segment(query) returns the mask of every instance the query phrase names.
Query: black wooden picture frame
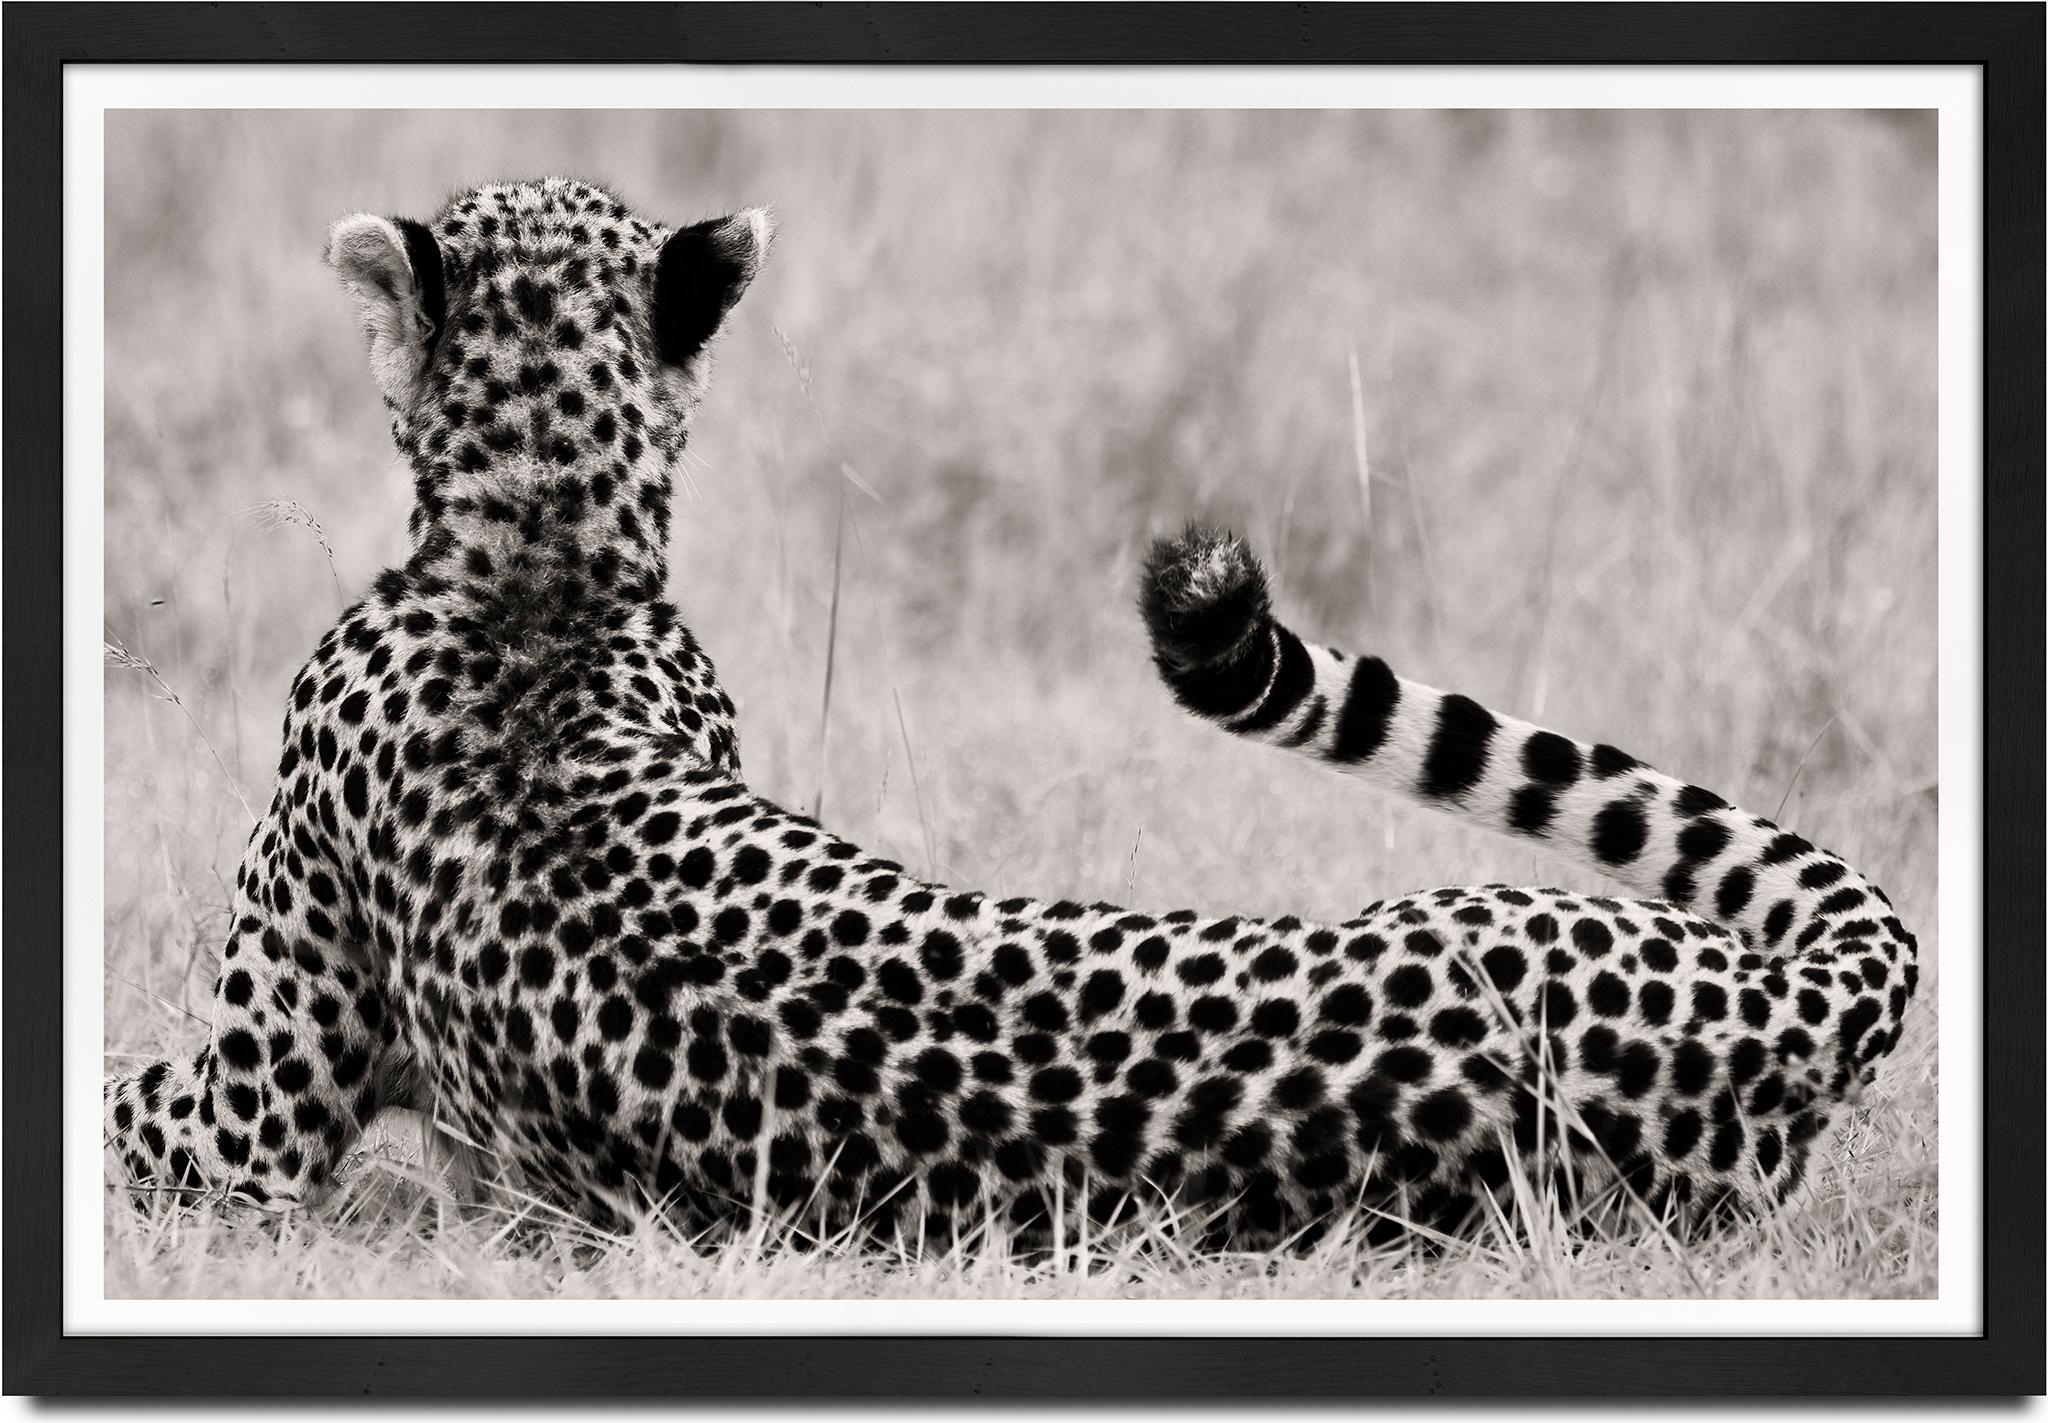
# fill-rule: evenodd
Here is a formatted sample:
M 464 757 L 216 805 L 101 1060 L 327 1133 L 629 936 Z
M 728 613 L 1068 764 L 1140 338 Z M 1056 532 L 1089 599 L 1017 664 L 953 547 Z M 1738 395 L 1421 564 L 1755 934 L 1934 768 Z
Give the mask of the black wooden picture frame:
M 5 14 L 5 1388 L 10 1394 L 196 1394 L 1158 1395 L 1539 1394 L 2026 1394 L 2043 1390 L 2043 11 L 2035 5 L 14 5 Z M 67 1337 L 60 1326 L 62 188 L 64 66 L 79 63 L 676 63 L 1948 64 L 1978 67 L 1983 105 L 1984 1333 L 1980 1337 L 1641 1337 L 1641 1338 L 750 1337 L 751 1338 Z

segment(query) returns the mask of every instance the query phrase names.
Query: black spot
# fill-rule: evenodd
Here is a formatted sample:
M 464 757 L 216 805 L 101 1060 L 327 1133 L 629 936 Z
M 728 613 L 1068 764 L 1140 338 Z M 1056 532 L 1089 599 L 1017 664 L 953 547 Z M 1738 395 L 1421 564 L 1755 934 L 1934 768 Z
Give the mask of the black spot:
M 1674 1161 L 1682 1160 L 1698 1144 L 1703 1132 L 1703 1122 L 1698 1113 L 1691 1110 L 1684 1110 L 1674 1115 L 1666 1124 L 1663 1146 L 1665 1154 Z
M 1736 1120 L 1731 1120 L 1722 1124 L 1716 1132 L 1712 1143 L 1709 1160 L 1711 1167 L 1718 1172 L 1728 1172 L 1736 1165 L 1746 1136 L 1742 1124 Z
M 1188 1014 L 1189 1026 L 1213 1036 L 1227 1033 L 1238 1024 L 1238 1011 L 1228 998 L 1206 994 L 1191 1005 Z
M 649 817 L 641 826 L 641 840 L 648 845 L 665 844 L 673 840 L 680 828 L 681 820 L 678 813 L 664 810 Z
M 1653 1026 L 1661 1026 L 1668 1023 L 1674 1004 L 1675 996 L 1671 986 L 1659 980 L 1651 980 L 1642 984 L 1636 991 L 1636 998 L 1644 1021 Z
M 1509 818 L 1510 828 L 1532 835 L 1541 835 L 1552 822 L 1556 815 L 1555 792 L 1545 787 L 1532 785 L 1518 788 L 1511 800 Z
M 1321 1070 L 1312 1066 L 1305 1066 L 1283 1076 L 1274 1083 L 1272 1101 L 1283 1110 L 1299 1110 L 1316 1105 L 1322 1100 L 1325 1090 L 1325 1079 Z
M 1343 1063 L 1352 1060 L 1363 1050 L 1359 1034 L 1346 1030 L 1331 1029 L 1316 1034 L 1308 1040 L 1306 1047 L 1310 1055 L 1321 1061 L 1332 1063 Z
M 1674 1088 L 1683 1096 L 1697 1096 L 1711 1081 L 1716 1063 L 1711 1051 L 1697 1039 L 1687 1038 L 1679 1042 L 1672 1055 L 1672 1077 Z
M 1409 952 L 1422 957 L 1434 958 L 1442 952 L 1443 943 L 1431 930 L 1417 929 L 1407 934 L 1404 939 L 1404 946 Z
M 1021 986 L 1030 982 L 1035 973 L 1035 969 L 1027 952 L 1017 943 L 1005 943 L 999 945 L 991 961 L 994 972 L 1002 981 L 1012 986 Z
M 1767 945 L 1776 945 L 1789 929 L 1795 913 L 1795 907 L 1791 900 L 1780 900 L 1773 905 L 1764 922 L 1764 935 Z
M 1178 1076 L 1169 1064 L 1156 1058 L 1149 1058 L 1135 1064 L 1125 1073 L 1125 1083 L 1133 1091 L 1146 1098 L 1157 1098 L 1169 1095 L 1178 1087 Z
M 1703 981 L 1693 984 L 1692 1000 L 1694 1016 L 1704 1021 L 1719 1021 L 1727 1016 L 1727 995 L 1725 989 L 1717 984 Z
M 1402 1008 L 1416 1008 L 1428 1002 L 1434 990 L 1434 981 L 1427 967 L 1419 964 L 1403 964 L 1388 975 L 1383 986 L 1389 1003 Z
M 1062 1103 L 1070 1101 L 1080 1094 L 1083 1085 L 1080 1076 L 1073 1068 L 1061 1066 L 1046 1068 L 1034 1074 L 1030 1086 L 1031 1097 L 1041 1102 Z
M 1008 1129 L 1014 1117 L 1013 1109 L 996 1093 L 984 1090 L 970 1095 L 961 1104 L 959 1110 L 962 1125 L 972 1131 L 989 1135 L 999 1135 Z
M 1522 754 L 1522 770 L 1533 780 L 1557 786 L 1567 786 L 1576 781 L 1581 773 L 1581 755 L 1575 743 L 1553 732 L 1540 730 L 1531 735 L 1524 744 Z
M 1362 1143 L 1369 1143 L 1380 1125 L 1390 1123 L 1400 1098 L 1400 1091 L 1395 1078 L 1385 1074 L 1374 1074 L 1354 1085 L 1346 1099 L 1358 1124 L 1359 1138 Z
M 1760 1082 L 1752 1094 L 1748 1107 L 1749 1115 L 1759 1117 L 1774 1111 L 1785 1098 L 1785 1082 L 1783 1077 L 1774 1073 Z
M 939 983 L 950 982 L 958 976 L 963 966 L 963 958 L 960 944 L 956 937 L 944 929 L 934 929 L 927 933 L 920 951 L 920 960 L 927 972 Z
M 1144 1132 L 1151 1112 L 1142 1102 L 1127 1096 L 1114 1096 L 1104 1099 L 1096 1108 L 1095 1119 L 1099 1132 L 1091 1144 L 1091 1156 L 1096 1167 L 1114 1177 L 1122 1177 L 1131 1171 L 1144 1145 Z
M 735 1049 L 744 1055 L 755 1057 L 765 1056 L 768 1052 L 772 1041 L 769 1026 L 760 1019 L 745 1015 L 733 1017 L 727 1031 L 727 1039 Z
M 1333 990 L 1322 1000 L 1320 1016 L 1323 1021 L 1343 1026 L 1357 1027 L 1366 1023 L 1372 1015 L 1372 1002 L 1370 996 L 1362 986 L 1355 984 L 1344 984 Z
M 884 994 L 899 1003 L 916 1004 L 921 1001 L 924 990 L 923 981 L 913 969 L 901 959 L 892 958 L 883 962 L 876 971 L 876 979 Z
M 1355 663 L 1349 688 L 1339 716 L 1329 759 L 1341 763 L 1355 763 L 1371 758 L 1385 741 L 1391 717 L 1400 700 L 1399 681 L 1384 662 L 1375 657 L 1362 657 Z
M 1267 1037 L 1286 1037 L 1296 1031 L 1299 1023 L 1299 1013 L 1294 1003 L 1284 999 L 1270 999 L 1262 1002 L 1252 1011 L 1251 1024 L 1255 1032 Z
M 1796 859 L 1815 852 L 1815 847 L 1798 835 L 1786 832 L 1775 836 L 1763 853 L 1760 863 L 1766 867 Z
M 1034 1178 L 1043 1170 L 1044 1148 L 1036 1142 L 1022 1137 L 1006 1139 L 997 1147 L 994 1158 L 997 1167 L 1008 1180 L 1022 1181 Z
M 1578 1006 L 1576 998 L 1563 982 L 1552 980 L 1546 982 L 1536 1010 L 1538 1022 L 1547 1027 L 1553 1029 L 1570 1024 L 1577 1015 Z
M 1625 1097 L 1633 1099 L 1642 1097 L 1654 1083 L 1661 1061 L 1651 1044 L 1640 1041 L 1631 1041 L 1624 1044 L 1618 1052 L 1613 1069 L 1619 1089 Z
M 1844 1012 L 1840 1020 L 1839 1035 L 1845 1053 L 1853 1050 L 1858 1041 L 1879 1019 L 1882 1011 L 1877 1000 L 1869 997 L 1861 997 Z
M 1591 754 L 1592 766 L 1596 777 L 1605 780 L 1637 768 L 1641 764 L 1633 757 L 1617 748 L 1603 743 L 1593 746 Z
M 1689 860 L 1706 861 L 1716 858 L 1725 848 L 1730 838 L 1730 831 L 1719 819 L 1700 819 L 1685 827 L 1677 836 L 1677 844 L 1680 855 Z
M 1484 774 L 1497 721 L 1481 704 L 1453 693 L 1442 698 L 1432 738 L 1425 757 L 1420 788 L 1424 794 L 1440 799 L 1460 795 L 1478 782 Z
M 1484 1040 L 1488 1033 L 1488 1024 L 1476 1011 L 1462 1006 L 1442 1010 L 1431 1019 L 1430 1034 L 1435 1041 L 1447 1047 L 1467 1047 L 1475 1045 Z
M 1266 949 L 1255 958 L 1249 971 L 1255 980 L 1263 982 L 1274 982 L 1287 978 L 1298 970 L 1298 961 L 1293 953 L 1284 947 L 1276 945 Z
M 1090 1020 L 1102 1016 L 1116 1007 L 1123 999 L 1125 988 L 1122 976 L 1112 969 L 1100 969 L 1091 974 L 1083 986 L 1080 1002 L 1083 1017 Z
M 1626 1015 L 1630 1007 L 1631 995 L 1627 984 L 1615 974 L 1603 971 L 1595 977 L 1587 992 L 1587 1003 L 1594 1013 L 1604 1017 L 1617 1018 Z
M 1837 882 L 1848 872 L 1841 862 L 1831 859 L 1818 861 L 1806 867 L 1800 874 L 1799 882 L 1802 887 L 1809 889 L 1824 888 Z
M 1608 865 L 1625 865 L 1635 861 L 1647 842 L 1648 824 L 1641 808 L 1632 801 L 1614 801 L 1603 806 L 1594 819 L 1591 849 L 1599 860 Z
M 1225 1161 L 1242 1170 L 1251 1170 L 1263 1165 L 1270 1154 L 1272 1142 L 1271 1132 L 1262 1124 L 1252 1123 L 1240 1128 L 1225 1144 L 1222 1154 Z
M 927 1102 L 905 1103 L 905 1109 L 897 1121 L 894 1131 L 905 1149 L 917 1155 L 933 1154 L 944 1148 L 949 1139 L 950 1130 L 943 1117 Z
M 1517 949 L 1503 945 L 1489 949 L 1482 958 L 1482 965 L 1489 979 L 1503 993 L 1511 992 L 1523 981 L 1527 971 L 1527 961 Z
M 1468 1127 L 1473 1115 L 1470 1103 L 1461 1091 L 1454 1087 L 1444 1087 L 1422 1098 L 1414 1107 L 1412 1117 L 1414 1126 L 1420 1133 L 1434 1141 L 1442 1142 L 1454 1139 Z
M 1575 946 L 1589 958 L 1598 958 L 1609 952 L 1613 943 L 1613 934 L 1606 924 L 1596 919 L 1582 918 L 1574 921 L 1571 931 L 1571 937 Z
M 1614 1030 L 1600 1023 L 1585 1030 L 1580 1041 L 1580 1061 L 1590 1071 L 1603 1074 L 1613 1071 L 1617 1062 L 1618 1038 Z
M 1406 1045 L 1384 1050 L 1374 1061 L 1373 1070 L 1395 1082 L 1412 1083 L 1423 1081 L 1429 1076 L 1433 1063 L 1430 1053 L 1422 1049 Z
M 351 816 L 357 819 L 363 819 L 368 812 L 367 776 L 362 761 L 357 761 L 343 777 L 343 798 L 345 807 Z

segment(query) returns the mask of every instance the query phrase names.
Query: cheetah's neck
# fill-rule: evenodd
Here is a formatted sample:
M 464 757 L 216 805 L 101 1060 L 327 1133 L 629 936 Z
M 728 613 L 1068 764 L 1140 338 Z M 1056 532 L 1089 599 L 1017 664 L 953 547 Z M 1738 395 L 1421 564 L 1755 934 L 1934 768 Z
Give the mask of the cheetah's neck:
M 518 449 L 476 471 L 449 467 L 444 460 L 416 463 L 416 499 L 409 523 L 413 551 L 407 569 L 455 588 L 469 588 L 479 600 L 510 607 L 528 607 L 552 619 L 594 600 L 641 602 L 658 597 L 666 583 L 672 457 L 649 447 L 637 462 L 581 460 L 561 465 Z M 672 449 L 682 448 L 679 431 Z

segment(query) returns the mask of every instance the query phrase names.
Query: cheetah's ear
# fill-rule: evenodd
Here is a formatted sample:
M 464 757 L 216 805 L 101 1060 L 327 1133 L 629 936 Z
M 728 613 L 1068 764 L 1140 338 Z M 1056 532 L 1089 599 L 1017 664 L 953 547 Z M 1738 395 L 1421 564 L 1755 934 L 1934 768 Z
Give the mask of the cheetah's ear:
M 653 323 L 658 351 L 665 362 L 682 366 L 700 355 L 763 263 L 774 234 L 774 220 L 768 209 L 756 207 L 675 231 L 663 245 L 656 270 Z
M 388 399 L 403 403 L 417 393 L 426 364 L 445 320 L 445 290 L 440 251 L 427 227 L 415 221 L 357 214 L 337 220 L 331 228 L 325 257 L 355 300 L 369 342 L 372 371 L 378 385 Z

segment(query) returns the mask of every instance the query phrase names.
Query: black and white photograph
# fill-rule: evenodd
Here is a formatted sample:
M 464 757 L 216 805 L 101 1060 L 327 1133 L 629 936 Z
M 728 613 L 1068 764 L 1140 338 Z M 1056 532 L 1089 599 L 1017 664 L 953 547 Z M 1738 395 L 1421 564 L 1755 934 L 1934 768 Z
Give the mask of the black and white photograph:
M 1937 1008 L 1952 953 L 1939 930 L 1937 116 L 1904 109 L 126 109 L 104 131 L 104 1292 L 127 1300 L 1888 1301 L 1937 1295 L 1943 1213 Z
M 738 6 L 411 8 L 402 36 L 374 6 L 7 8 L 5 503 L 5 1390 L 8 1394 L 1100 1397 L 2005 1394 L 2041 1390 L 2042 344 L 2039 8 L 1607 7 L 1254 6 Z
M 2043 515 L 2044 9 L 2032 5 L 784 4 L 446 6 L 50 4 L 5 7 L 0 353 L 4 750 L 0 1393 L 35 1396 L 1197 1399 L 2040 1395 L 2044 1367 Z

